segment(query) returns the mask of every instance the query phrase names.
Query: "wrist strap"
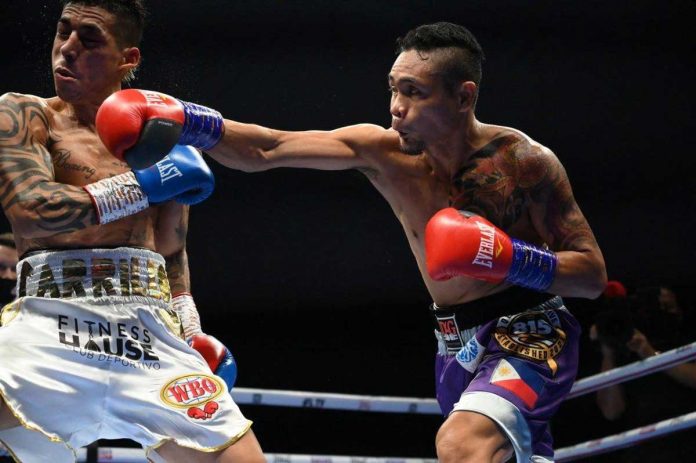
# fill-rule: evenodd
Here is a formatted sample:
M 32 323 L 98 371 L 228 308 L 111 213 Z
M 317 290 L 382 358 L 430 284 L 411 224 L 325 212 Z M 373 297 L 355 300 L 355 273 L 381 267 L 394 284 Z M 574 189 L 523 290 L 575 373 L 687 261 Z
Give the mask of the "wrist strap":
M 172 299 L 171 306 L 180 318 L 184 332 L 184 339 L 189 340 L 194 334 L 201 334 L 202 332 L 199 314 L 194 301 L 190 293 L 180 293 Z
M 550 287 L 553 281 L 557 264 L 557 258 L 556 254 L 549 250 L 512 238 L 513 254 L 511 268 L 505 281 L 521 286 L 539 291 L 545 291 Z
M 148 198 L 137 181 L 133 172 L 129 172 L 112 177 L 100 180 L 94 183 L 86 185 L 83 188 L 91 197 L 94 206 L 97 212 L 99 224 L 109 223 L 124 217 L 132 215 L 149 207 Z
M 184 109 L 185 119 L 183 130 L 180 136 L 178 144 L 189 145 L 206 150 L 210 149 L 216 145 L 222 136 L 224 127 L 224 120 L 220 112 L 204 106 L 179 100 Z

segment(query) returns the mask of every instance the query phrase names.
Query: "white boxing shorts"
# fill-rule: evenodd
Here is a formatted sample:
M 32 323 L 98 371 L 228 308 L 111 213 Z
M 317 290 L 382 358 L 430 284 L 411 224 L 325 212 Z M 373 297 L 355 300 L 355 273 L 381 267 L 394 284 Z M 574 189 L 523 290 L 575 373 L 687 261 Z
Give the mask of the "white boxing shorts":
M 0 439 L 16 460 L 25 463 L 62 463 L 76 461 L 76 449 L 100 439 L 130 439 L 142 444 L 151 460 L 162 461 L 155 449 L 167 441 L 205 452 L 217 451 L 235 443 L 252 427 L 233 401 L 223 380 L 212 373 L 204 359 L 183 340 L 180 322 L 168 305 L 171 296 L 163 258 L 158 254 L 143 249 L 117 248 L 40 252 L 18 262 L 18 299 L 3 308 L 0 314 L 0 394 L 21 425 L 0 432 Z

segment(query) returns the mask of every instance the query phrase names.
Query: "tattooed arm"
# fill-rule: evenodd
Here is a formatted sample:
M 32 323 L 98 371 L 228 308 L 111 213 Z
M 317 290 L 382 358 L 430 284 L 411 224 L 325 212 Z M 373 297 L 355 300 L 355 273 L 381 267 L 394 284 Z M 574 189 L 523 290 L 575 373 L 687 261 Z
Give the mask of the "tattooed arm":
M 604 290 L 607 278 L 605 264 L 601 251 L 590 227 L 574 198 L 569 180 L 564 168 L 556 156 L 549 149 L 540 149 L 522 162 L 522 175 L 530 179 L 538 179 L 528 190 L 531 218 L 536 230 L 553 251 L 557 253 L 558 261 L 555 278 L 549 292 L 563 296 L 595 298 Z
M 155 234 L 156 250 L 165 258 L 168 277 L 173 295 L 185 292 L 190 292 L 190 277 L 186 247 L 186 239 L 188 228 L 189 207 L 172 201 L 158 206 L 158 216 Z
M 37 97 L 9 93 L 0 97 L 0 201 L 15 233 L 24 239 L 38 238 L 76 231 L 97 224 L 98 218 L 89 195 L 80 187 L 55 182 L 52 160 L 47 147 L 49 139 L 49 122 L 44 101 Z

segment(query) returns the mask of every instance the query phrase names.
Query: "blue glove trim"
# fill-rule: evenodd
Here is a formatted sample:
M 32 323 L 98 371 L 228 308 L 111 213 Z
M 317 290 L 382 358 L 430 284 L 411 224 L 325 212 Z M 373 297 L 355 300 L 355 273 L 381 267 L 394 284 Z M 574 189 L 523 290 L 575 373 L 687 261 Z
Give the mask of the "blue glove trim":
M 521 286 L 539 291 L 545 291 L 550 287 L 553 281 L 557 264 L 557 256 L 553 252 L 514 238 L 512 240 L 513 253 L 511 266 L 506 281 Z
M 182 145 L 191 145 L 206 150 L 210 149 L 216 145 L 222 136 L 224 127 L 224 120 L 221 114 L 217 111 L 210 108 L 192 103 L 179 100 L 183 106 L 185 117 L 185 122 L 178 143 Z
M 237 365 L 230 351 L 228 349 L 225 356 L 220 363 L 214 373 L 222 378 L 228 386 L 228 390 L 232 389 L 235 383 L 237 375 Z

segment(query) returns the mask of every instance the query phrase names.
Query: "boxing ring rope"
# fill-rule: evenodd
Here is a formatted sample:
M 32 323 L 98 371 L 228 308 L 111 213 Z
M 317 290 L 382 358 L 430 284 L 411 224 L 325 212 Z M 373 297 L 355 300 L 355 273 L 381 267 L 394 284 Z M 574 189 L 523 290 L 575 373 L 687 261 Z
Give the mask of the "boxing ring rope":
M 559 463 L 576 460 L 581 457 L 584 458 L 624 448 L 639 442 L 696 426 L 696 412 L 690 413 L 627 431 L 556 450 L 555 453 L 555 462 Z
M 437 459 L 402 458 L 404 457 L 365 457 L 329 455 L 314 455 L 282 454 L 264 453 L 268 463 L 437 463 Z M 96 460 L 90 463 L 147 463 L 144 451 L 138 448 L 99 448 L 97 454 Z M 78 449 L 77 463 L 86 463 L 86 449 Z
M 667 369 L 696 358 L 696 342 L 694 342 L 636 362 L 588 377 L 575 382 L 566 400 L 586 394 L 619 383 L 627 381 L 663 370 Z
M 239 387 L 230 391 L 237 404 L 261 405 L 276 406 L 358 411 L 371 412 L 402 413 L 413 413 L 437 415 L 441 413 L 438 405 L 435 399 L 401 397 L 371 396 L 314 392 L 245 388 Z
M 231 391 L 233 398 L 239 404 L 275 406 L 371 412 L 396 413 L 440 414 L 436 399 L 358 395 L 246 388 L 238 387 Z M 560 463 L 620 449 L 642 441 L 696 426 L 696 411 L 613 435 L 556 450 L 556 461 Z M 663 370 L 696 358 L 696 342 L 623 366 L 579 380 L 574 385 L 566 400 L 610 386 Z M 269 462 L 284 463 L 422 463 L 437 461 L 432 459 L 389 457 L 271 454 L 265 454 Z M 97 462 L 141 463 L 146 462 L 143 449 L 117 448 L 99 448 Z M 87 450 L 80 449 L 77 461 L 86 462 Z

